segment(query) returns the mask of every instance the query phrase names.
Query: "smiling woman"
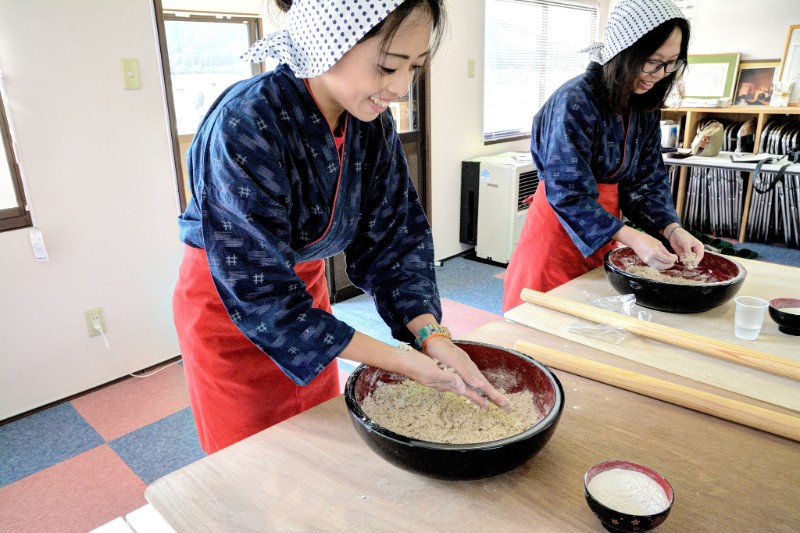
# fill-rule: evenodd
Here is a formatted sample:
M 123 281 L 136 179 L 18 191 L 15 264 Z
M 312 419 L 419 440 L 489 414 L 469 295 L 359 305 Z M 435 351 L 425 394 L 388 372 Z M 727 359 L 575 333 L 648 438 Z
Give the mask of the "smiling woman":
M 481 406 L 491 401 L 503 407 L 508 401 L 490 385 L 463 349 L 455 345 L 439 324 L 441 309 L 433 266 L 433 245 L 430 226 L 411 182 L 407 163 L 388 106 L 406 93 L 416 71 L 426 66 L 444 30 L 444 12 L 442 0 L 375 2 L 365 0 L 299 0 L 281 3 L 288 12 L 288 27 L 259 41 L 242 57 L 252 61 L 276 58 L 281 64 L 273 71 L 235 84 L 224 91 L 202 120 L 187 157 L 192 200 L 180 218 L 181 240 L 187 245 L 172 306 L 201 447 L 211 453 L 339 394 L 337 356 L 402 374 L 429 387 L 458 394 Z M 353 283 L 373 297 L 381 315 L 398 341 L 410 343 L 419 339 L 418 350 L 403 351 L 357 331 L 332 315 L 322 260 L 345 251 L 348 274 Z M 440 332 L 421 343 L 422 331 Z M 445 373 L 435 360 L 456 370 Z

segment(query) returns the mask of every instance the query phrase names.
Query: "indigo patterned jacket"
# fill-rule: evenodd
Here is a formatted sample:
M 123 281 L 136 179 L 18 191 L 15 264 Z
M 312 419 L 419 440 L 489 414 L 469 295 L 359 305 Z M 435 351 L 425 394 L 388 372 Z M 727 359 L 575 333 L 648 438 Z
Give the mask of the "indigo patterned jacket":
M 655 235 L 668 224 L 679 221 L 672 199 L 668 177 L 661 155 L 660 110 L 649 112 L 632 110 L 627 118 L 612 114 L 601 101 L 597 86 L 603 71 L 597 63 L 591 63 L 585 73 L 565 83 L 547 101 L 533 119 L 531 146 L 533 160 L 545 185 L 546 196 L 563 226 L 579 250 L 587 257 L 609 241 L 613 235 L 623 227 L 621 220 L 606 212 L 599 204 L 597 183 L 618 183 L 621 210 L 626 217 L 650 234 Z
M 274 71 L 234 84 L 217 100 L 202 121 L 187 157 L 192 199 L 179 219 L 180 239 L 188 245 L 206 250 L 214 283 L 231 318 L 244 335 L 269 355 L 296 384 L 307 384 L 348 345 L 355 330 L 323 310 L 312 308 L 312 299 L 293 269 L 295 264 L 331 256 L 345 250 L 349 279 L 374 298 L 379 312 L 399 341 L 414 340 L 405 325 L 419 314 L 430 313 L 440 320 L 441 311 L 433 264 L 433 245 L 430 227 L 408 173 L 407 164 L 388 112 L 368 124 L 348 116 L 341 167 L 332 132 L 302 79 L 297 79 L 288 67 L 281 65 Z

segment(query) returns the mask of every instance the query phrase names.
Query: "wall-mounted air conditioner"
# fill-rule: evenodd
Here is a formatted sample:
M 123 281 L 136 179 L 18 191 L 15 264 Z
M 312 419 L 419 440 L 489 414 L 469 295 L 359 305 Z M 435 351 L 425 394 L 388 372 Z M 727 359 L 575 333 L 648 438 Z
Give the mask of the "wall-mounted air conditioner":
M 462 162 L 460 239 L 462 243 L 475 245 L 475 252 L 477 257 L 500 263 L 507 264 L 520 235 L 529 205 L 524 201 L 534 193 L 538 184 L 538 174 L 528 152 L 510 152 L 490 156 L 485 156 Z

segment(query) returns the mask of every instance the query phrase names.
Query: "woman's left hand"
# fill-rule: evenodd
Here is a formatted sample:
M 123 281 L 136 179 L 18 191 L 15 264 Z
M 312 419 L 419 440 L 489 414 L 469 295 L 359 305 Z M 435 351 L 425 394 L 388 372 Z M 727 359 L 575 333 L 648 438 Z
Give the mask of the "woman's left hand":
M 671 234 L 669 238 L 669 244 L 682 262 L 689 268 L 695 268 L 700 262 L 704 255 L 704 247 L 702 243 L 689 232 L 682 227 L 677 227 Z M 687 261 L 687 257 L 692 259 Z
M 469 395 L 474 402 L 477 398 L 483 401 L 477 404 L 485 408 L 487 399 L 501 408 L 507 409 L 510 401 L 491 385 L 466 352 L 457 346 L 447 336 L 438 336 L 429 339 L 425 344 L 425 353 L 433 359 L 455 370 L 469 388 L 476 392 L 475 396 Z

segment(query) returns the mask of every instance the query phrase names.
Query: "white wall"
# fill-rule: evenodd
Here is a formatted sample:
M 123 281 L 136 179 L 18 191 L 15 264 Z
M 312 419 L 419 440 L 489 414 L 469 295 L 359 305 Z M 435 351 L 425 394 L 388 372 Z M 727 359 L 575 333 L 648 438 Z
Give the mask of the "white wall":
M 759 60 L 780 59 L 784 48 L 789 25 L 800 24 L 800 0 L 760 0 L 756 2 L 749 0 L 699 0 L 693 23 L 690 54 L 705 54 L 741 52 L 743 60 Z
M 483 70 L 484 0 L 452 0 L 448 2 L 449 36 L 433 62 L 431 74 L 431 143 L 432 221 L 436 259 L 443 259 L 458 254 L 470 247 L 459 242 L 461 162 L 478 156 L 509 151 L 528 151 L 529 141 L 525 140 L 488 145 L 484 145 L 482 137 L 483 81 Z M 475 59 L 475 78 L 468 78 L 468 59 Z
M 133 371 L 179 355 L 171 315 L 171 294 L 181 253 L 176 231 L 177 201 L 150 4 L 149 0 L 72 0 L 65 2 L 50 0 L 0 0 L 0 61 L 22 160 L 27 198 L 50 255 L 49 262 L 35 262 L 26 230 L 0 232 L 0 420 L 117 378 L 124 373 L 99 337 L 89 338 L 84 323 L 85 309 L 103 307 L 110 345 Z M 138 58 L 142 90 L 123 90 L 120 58 Z

